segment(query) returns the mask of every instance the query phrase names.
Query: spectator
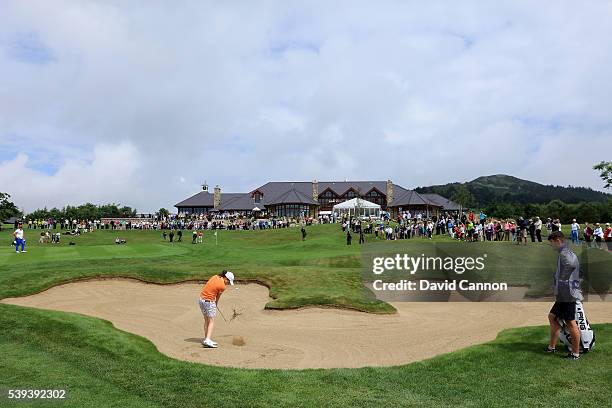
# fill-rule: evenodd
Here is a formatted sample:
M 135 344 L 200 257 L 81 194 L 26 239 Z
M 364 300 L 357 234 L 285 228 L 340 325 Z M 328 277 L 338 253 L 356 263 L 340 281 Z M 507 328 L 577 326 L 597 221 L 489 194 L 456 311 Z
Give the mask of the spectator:
M 534 219 L 530 219 L 528 229 L 531 240 L 531 242 L 535 242 L 535 223 Z
M 604 234 L 603 238 L 606 243 L 606 244 L 608 251 L 612 251 L 612 228 L 609 223 L 606 223 L 606 228 L 603 233 Z
M 576 219 L 572 219 L 571 230 L 571 239 L 573 244 L 578 245 L 580 244 L 579 238 L 579 234 L 580 226 L 576 221 Z
M 597 248 L 601 248 L 604 237 L 603 231 L 599 223 L 596 223 L 595 226 L 594 233 L 593 233 L 595 240 L 595 244 Z
M 590 227 L 589 223 L 585 223 L 584 234 L 584 238 L 587 245 L 589 248 L 591 245 L 593 233 L 593 229 Z
M 542 238 L 541 233 L 543 223 L 539 217 L 536 217 L 535 226 L 535 232 L 537 240 L 537 241 L 541 243 L 542 242 Z

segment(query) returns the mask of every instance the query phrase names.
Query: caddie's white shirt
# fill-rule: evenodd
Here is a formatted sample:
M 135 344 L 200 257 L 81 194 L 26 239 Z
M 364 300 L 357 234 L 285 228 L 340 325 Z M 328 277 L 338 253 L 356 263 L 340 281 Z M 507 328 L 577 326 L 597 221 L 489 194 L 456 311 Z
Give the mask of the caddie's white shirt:
M 24 235 L 24 233 L 23 229 L 19 229 L 15 230 L 15 237 L 18 239 L 23 239 Z
M 572 223 L 571 226 L 571 230 L 574 231 L 578 231 L 579 227 L 580 227 L 578 223 Z

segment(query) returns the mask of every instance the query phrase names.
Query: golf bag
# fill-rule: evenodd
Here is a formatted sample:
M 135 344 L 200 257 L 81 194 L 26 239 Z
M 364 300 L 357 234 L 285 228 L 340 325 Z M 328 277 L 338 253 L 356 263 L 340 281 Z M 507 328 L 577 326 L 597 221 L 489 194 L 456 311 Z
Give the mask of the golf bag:
M 593 348 L 595 341 L 595 336 L 594 332 L 591 328 L 585 313 L 582 302 L 576 300 L 576 314 L 575 318 L 580 334 L 580 353 L 584 353 L 588 352 Z M 559 339 L 571 351 L 571 337 L 564 320 L 558 318 L 558 321 L 561 326 Z

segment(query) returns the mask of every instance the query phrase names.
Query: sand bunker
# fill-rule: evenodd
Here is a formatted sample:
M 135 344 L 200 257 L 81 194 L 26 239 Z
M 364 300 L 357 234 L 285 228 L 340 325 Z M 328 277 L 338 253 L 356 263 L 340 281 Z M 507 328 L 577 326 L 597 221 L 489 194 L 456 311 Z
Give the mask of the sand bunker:
M 117 328 L 149 338 L 163 354 L 182 360 L 222 366 L 285 369 L 379 366 L 398 365 L 424 359 L 495 339 L 500 330 L 513 327 L 548 324 L 546 317 L 551 303 L 541 302 L 503 303 L 392 303 L 399 313 L 392 315 L 375 315 L 347 310 L 312 308 L 284 311 L 263 310 L 269 298 L 268 288 L 257 284 L 237 285 L 228 289 L 221 300 L 220 307 L 228 322 L 217 316 L 214 340 L 219 343 L 219 349 L 205 349 L 200 345 L 203 319 L 197 303 L 201 285 L 193 283 L 170 285 L 153 285 L 127 280 L 102 280 L 78 282 L 58 286 L 36 295 L 21 298 L 3 299 L 3 303 L 79 313 L 110 320 Z M 587 309 L 589 320 L 596 323 L 612 322 L 611 304 L 606 302 L 588 302 Z

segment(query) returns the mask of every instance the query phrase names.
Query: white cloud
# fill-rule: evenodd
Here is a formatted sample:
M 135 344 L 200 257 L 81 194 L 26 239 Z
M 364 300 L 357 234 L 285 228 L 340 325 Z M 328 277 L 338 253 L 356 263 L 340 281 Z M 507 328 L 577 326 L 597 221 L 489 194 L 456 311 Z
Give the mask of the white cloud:
M 395 2 L 187 2 L 179 8 L 169 3 L 83 2 L 11 1 L 0 4 L 0 159 L 0 190 L 10 192 L 19 204 L 28 207 L 60 205 L 82 201 L 119 201 L 146 211 L 169 206 L 199 189 L 199 183 L 220 184 L 225 191 L 246 191 L 268 180 L 391 179 L 406 187 L 470 179 L 484 174 L 505 173 L 551 183 L 602 186 L 590 166 L 610 149 L 612 90 L 611 2 L 556 2 L 554 8 L 534 6 L 532 2 Z M 582 154 L 577 169 L 565 165 L 552 175 L 545 164 L 559 147 Z M 34 54 L 19 49 L 15 39 L 35 38 Z M 112 179 L 106 171 L 119 165 L 125 174 Z M 16 168 L 24 175 L 16 179 L 3 174 Z M 126 153 L 133 161 L 115 162 Z
M 102 203 L 114 202 L 127 205 L 132 204 L 124 201 L 124 197 L 131 197 L 137 201 L 138 194 L 143 194 L 146 190 L 141 184 L 142 160 L 140 154 L 134 145 L 128 142 L 115 145 L 97 145 L 94 149 L 92 161 L 73 159 L 67 160 L 54 174 L 50 175 L 28 168 L 28 155 L 20 154 L 14 159 L 0 163 L 0 185 L 9 186 L 9 190 L 20 206 L 30 211 L 41 205 L 45 205 L 49 208 L 80 204 L 87 202 Z

